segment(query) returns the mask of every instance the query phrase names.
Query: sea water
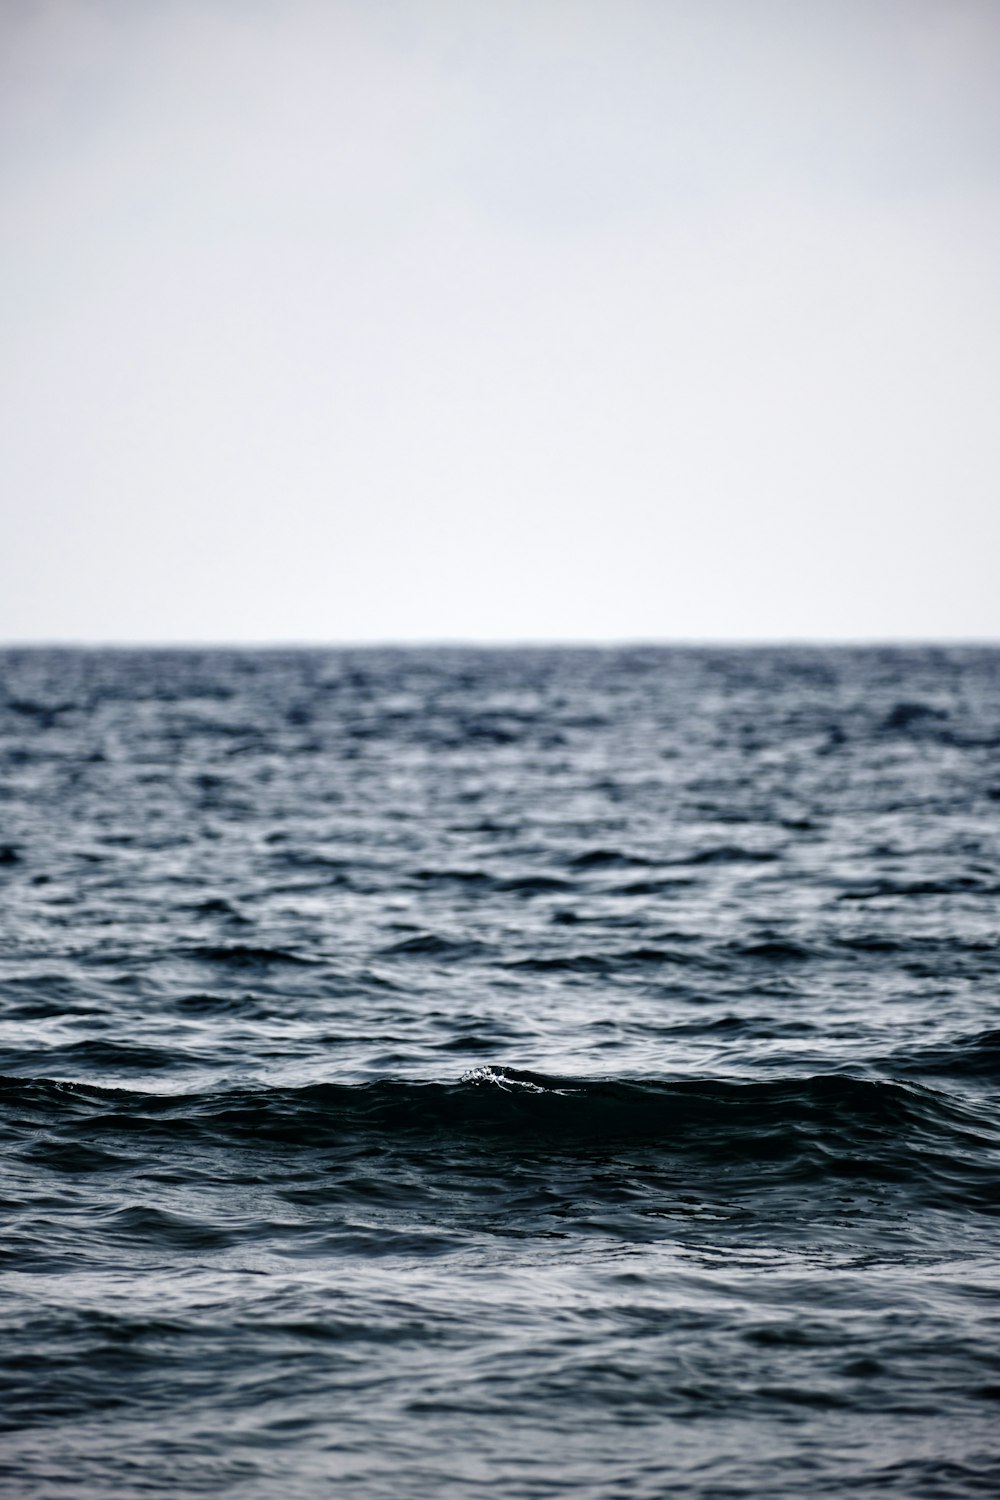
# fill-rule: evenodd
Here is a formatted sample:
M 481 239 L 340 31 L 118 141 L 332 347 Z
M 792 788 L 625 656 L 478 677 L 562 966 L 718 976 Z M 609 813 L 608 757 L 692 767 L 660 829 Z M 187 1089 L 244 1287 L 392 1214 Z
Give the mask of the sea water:
M 1000 650 L 982 649 L 624 649 L 5 652 L 0 663 L 0 1488 L 17 1497 L 498 1497 L 958 1497 L 1000 1493 L 1000 1306 L 998 1302 L 1000 1027 Z

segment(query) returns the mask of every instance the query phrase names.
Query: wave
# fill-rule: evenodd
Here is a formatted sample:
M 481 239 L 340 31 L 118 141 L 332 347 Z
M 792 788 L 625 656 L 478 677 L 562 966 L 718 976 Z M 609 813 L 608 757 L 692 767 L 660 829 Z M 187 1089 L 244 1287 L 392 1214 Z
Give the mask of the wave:
M 435 933 L 419 932 L 412 936 L 396 941 L 377 950 L 379 957 L 423 957 L 452 960 L 460 960 L 472 957 L 484 950 L 484 945 L 476 940 L 453 940 Z
M 994 896 L 1000 893 L 1000 884 L 992 877 L 962 874 L 946 878 L 907 880 L 884 877 L 853 885 L 839 892 L 836 899 L 840 901 L 866 901 L 885 897 L 900 898 L 952 896 Z
M 894 1070 L 913 1076 L 951 1077 L 1000 1085 L 1000 1029 L 987 1029 L 969 1036 L 959 1037 L 942 1044 L 911 1050 L 893 1058 Z
M 637 1151 L 715 1171 L 743 1171 L 748 1186 L 760 1184 L 751 1171 L 803 1181 L 856 1178 L 923 1187 L 938 1201 L 995 1210 L 1000 1138 L 993 1111 L 921 1084 L 832 1074 L 754 1082 L 719 1080 L 585 1080 L 482 1066 L 451 1083 L 387 1079 L 359 1085 L 324 1083 L 293 1087 L 257 1085 L 189 1094 L 156 1094 L 48 1079 L 0 1078 L 0 1104 L 11 1128 L 71 1127 L 77 1139 L 121 1133 L 299 1149 L 351 1147 L 367 1142 L 392 1151 L 416 1150 L 432 1159 L 483 1149 L 539 1155 L 579 1151 L 617 1154 Z
M 284 949 L 242 944 L 224 945 L 196 945 L 179 950 L 179 956 L 201 962 L 230 965 L 241 968 L 256 968 L 281 964 L 306 965 L 316 962 L 313 958 Z

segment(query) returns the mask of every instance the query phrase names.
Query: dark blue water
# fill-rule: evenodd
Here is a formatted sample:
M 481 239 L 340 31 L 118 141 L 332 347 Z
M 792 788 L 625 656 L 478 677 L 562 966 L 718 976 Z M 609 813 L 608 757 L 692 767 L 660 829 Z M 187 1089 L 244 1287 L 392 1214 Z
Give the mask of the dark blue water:
M 14 1496 L 548 1497 L 972 1496 L 1000 1494 L 1000 954 L 1000 650 L 539 650 L 535 651 L 5 652 L 0 693 L 0 1206 L 0 1487 Z

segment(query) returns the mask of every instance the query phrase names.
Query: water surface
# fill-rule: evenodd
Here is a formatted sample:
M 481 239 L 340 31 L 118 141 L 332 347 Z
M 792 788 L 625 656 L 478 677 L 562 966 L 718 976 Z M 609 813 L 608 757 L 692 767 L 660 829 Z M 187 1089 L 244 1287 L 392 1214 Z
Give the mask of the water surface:
M 1000 1492 L 999 1129 L 1000 651 L 987 649 L 621 650 L 9 651 L 0 655 L 0 1196 L 0 1485 L 13 1496 L 458 1497 L 974 1496 Z

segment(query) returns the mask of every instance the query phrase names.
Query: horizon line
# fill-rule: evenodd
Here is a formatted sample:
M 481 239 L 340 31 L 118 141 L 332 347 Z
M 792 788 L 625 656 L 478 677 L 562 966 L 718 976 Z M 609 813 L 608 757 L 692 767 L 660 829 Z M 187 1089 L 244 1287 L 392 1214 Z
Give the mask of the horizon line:
M 441 650 L 503 650 L 700 649 L 855 648 L 1000 647 L 1000 633 L 996 636 L 835 636 L 671 637 L 631 636 L 611 637 L 441 637 L 411 638 L 369 637 L 354 639 L 221 639 L 177 638 L 87 639 L 41 638 L 0 640 L 0 651 L 250 651 Z

